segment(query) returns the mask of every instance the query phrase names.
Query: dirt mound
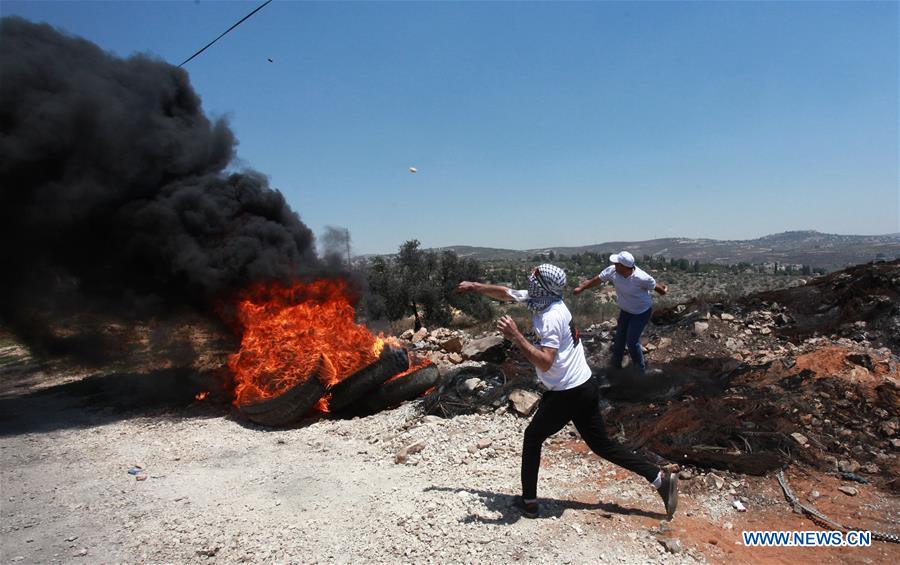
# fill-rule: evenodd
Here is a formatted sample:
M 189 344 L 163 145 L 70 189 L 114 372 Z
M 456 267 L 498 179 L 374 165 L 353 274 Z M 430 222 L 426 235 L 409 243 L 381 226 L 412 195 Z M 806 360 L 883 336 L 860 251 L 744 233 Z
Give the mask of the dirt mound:
M 744 300 L 743 305 L 751 310 L 775 303 L 785 308 L 787 319 L 775 332 L 795 341 L 815 335 L 837 334 L 867 339 L 877 346 L 886 346 L 896 353 L 900 353 L 900 260 L 891 262 L 873 263 L 856 266 L 811 280 L 806 286 L 754 294 Z
M 643 378 L 667 383 L 676 388 L 654 402 L 651 393 L 611 406 L 608 417 L 612 426 L 619 426 L 624 435 L 639 446 L 656 452 L 676 462 L 759 475 L 798 460 L 821 471 L 849 473 L 886 485 L 900 470 L 893 454 L 900 446 L 897 436 L 900 408 L 900 373 L 891 356 L 871 349 L 836 347 L 827 347 L 789 359 L 757 365 L 742 365 L 728 372 L 686 382 L 678 380 L 677 368 L 663 367 L 662 372 Z M 610 396 L 622 395 L 614 382 Z M 645 390 L 663 390 L 667 386 L 647 386 Z
M 706 323 L 710 318 L 735 320 L 743 323 L 749 333 L 785 339 L 796 345 L 813 336 L 843 336 L 874 347 L 889 347 L 895 354 L 900 352 L 900 260 L 889 262 L 871 263 L 853 267 L 811 280 L 806 285 L 785 289 L 756 293 L 731 303 L 719 302 L 702 296 L 684 303 L 653 311 L 652 323 L 664 331 L 697 323 Z

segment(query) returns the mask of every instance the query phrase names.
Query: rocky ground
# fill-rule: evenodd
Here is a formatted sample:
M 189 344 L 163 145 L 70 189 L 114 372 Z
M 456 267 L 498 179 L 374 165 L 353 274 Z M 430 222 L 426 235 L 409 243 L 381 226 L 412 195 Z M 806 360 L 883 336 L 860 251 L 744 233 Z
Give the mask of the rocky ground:
M 588 453 L 573 427 L 563 430 L 546 444 L 539 488 L 543 509 L 540 520 L 521 519 L 513 504 L 518 491 L 519 447 L 532 394 L 539 394 L 527 365 L 500 339 L 441 329 L 402 336 L 419 353 L 439 363 L 446 378 L 429 396 L 372 416 L 345 420 L 319 416 L 289 429 L 273 430 L 250 424 L 231 407 L 213 372 L 169 369 L 109 374 L 37 360 L 9 338 L 0 350 L 1 561 L 22 563 L 191 562 L 626 562 L 748 561 L 885 563 L 900 559 L 900 545 L 877 541 L 869 548 L 749 548 L 740 543 L 743 530 L 819 530 L 823 527 L 790 507 L 774 475 L 780 468 L 803 503 L 852 528 L 897 533 L 900 511 L 897 492 L 900 361 L 891 331 L 900 316 L 897 263 L 875 274 L 811 281 L 821 312 L 805 311 L 801 295 L 757 296 L 740 303 L 712 304 L 695 301 L 658 313 L 644 345 L 655 373 L 638 382 L 626 374 L 609 374 L 607 417 L 611 434 L 682 464 L 682 497 L 676 519 L 666 523 L 659 495 L 641 479 Z M 607 324 L 586 329 L 583 336 L 592 360 L 603 363 L 614 329 Z M 880 285 L 852 289 L 851 281 L 867 277 Z

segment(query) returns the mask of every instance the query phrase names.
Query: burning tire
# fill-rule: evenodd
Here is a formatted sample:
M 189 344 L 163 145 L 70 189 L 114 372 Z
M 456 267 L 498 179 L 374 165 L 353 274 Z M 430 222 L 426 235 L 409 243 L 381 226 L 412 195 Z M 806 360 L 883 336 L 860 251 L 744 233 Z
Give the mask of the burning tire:
M 385 347 L 380 356 L 376 361 L 353 374 L 337 384 L 331 390 L 332 395 L 328 408 L 333 412 L 338 412 L 344 410 L 368 393 L 372 392 L 385 382 L 389 378 L 408 369 L 409 363 L 406 351 L 400 348 Z
M 317 369 L 311 373 L 305 381 L 289 389 L 278 396 L 260 401 L 239 406 L 240 411 L 252 421 L 265 426 L 277 427 L 290 425 L 299 420 L 310 411 L 325 393 L 325 387 L 317 377 L 322 365 L 321 359 Z
M 414 399 L 435 385 L 441 376 L 436 365 L 429 365 L 407 375 L 385 384 L 349 407 L 348 411 L 357 414 L 373 414 L 408 400 Z

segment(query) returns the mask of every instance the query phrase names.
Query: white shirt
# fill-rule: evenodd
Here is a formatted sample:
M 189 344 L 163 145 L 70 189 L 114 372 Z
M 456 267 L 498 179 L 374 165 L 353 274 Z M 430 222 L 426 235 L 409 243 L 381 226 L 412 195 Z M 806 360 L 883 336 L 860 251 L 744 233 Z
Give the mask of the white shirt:
M 536 368 L 538 379 L 550 390 L 566 390 L 577 387 L 587 381 L 592 374 L 586 359 L 583 346 L 580 341 L 576 344 L 573 335 L 575 330 L 572 324 L 572 315 L 562 300 L 552 304 L 543 310 L 534 314 L 532 320 L 537 340 L 537 345 L 556 349 L 557 353 L 551 367 L 545 372 Z M 510 290 L 509 295 L 517 301 L 522 302 L 527 299 L 528 291 Z
M 654 289 L 656 285 L 655 279 L 640 268 L 635 267 L 631 275 L 626 278 L 616 271 L 614 265 L 610 265 L 599 274 L 601 282 L 612 282 L 615 287 L 618 307 L 631 314 L 640 314 L 652 307 L 652 299 L 650 294 Z

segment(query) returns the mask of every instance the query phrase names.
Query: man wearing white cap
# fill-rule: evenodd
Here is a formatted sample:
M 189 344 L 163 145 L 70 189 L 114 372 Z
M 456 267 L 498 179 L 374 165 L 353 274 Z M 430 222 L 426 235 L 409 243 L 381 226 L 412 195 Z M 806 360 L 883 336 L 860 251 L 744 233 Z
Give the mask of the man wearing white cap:
M 667 286 L 658 284 L 653 277 L 635 265 L 634 256 L 626 250 L 610 256 L 611 265 L 595 277 L 580 284 L 573 292 L 578 294 L 590 287 L 610 281 L 615 287 L 618 305 L 620 309 L 610 365 L 615 368 L 621 368 L 625 350 L 627 348 L 635 368 L 643 373 L 646 366 L 640 343 L 640 337 L 651 316 L 652 310 L 652 300 L 650 292 L 654 290 L 661 295 L 667 294 Z

